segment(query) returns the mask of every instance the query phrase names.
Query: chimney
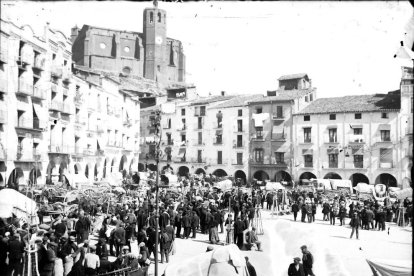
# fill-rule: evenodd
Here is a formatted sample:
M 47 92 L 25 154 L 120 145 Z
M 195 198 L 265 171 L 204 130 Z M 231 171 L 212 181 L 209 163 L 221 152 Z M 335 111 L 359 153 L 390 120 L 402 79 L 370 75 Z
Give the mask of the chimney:
M 221 91 L 221 96 L 225 96 L 226 94 L 226 92 L 225 91 Z
M 72 29 L 71 27 L 71 40 L 72 44 L 73 44 L 77 37 L 79 33 L 79 29 L 76 24 Z

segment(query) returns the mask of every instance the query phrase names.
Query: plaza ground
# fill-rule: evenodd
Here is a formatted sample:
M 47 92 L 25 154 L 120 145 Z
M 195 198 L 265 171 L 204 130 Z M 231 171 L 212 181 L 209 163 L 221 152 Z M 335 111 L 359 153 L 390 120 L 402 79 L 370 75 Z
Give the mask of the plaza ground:
M 314 273 L 318 275 L 371 276 L 372 273 L 364 258 L 373 258 L 407 260 L 412 261 L 412 227 L 401 228 L 392 223 L 387 225 L 386 231 L 374 231 L 360 230 L 359 240 L 349 238 L 351 230 L 348 224 L 350 219 L 346 219 L 345 226 L 339 226 L 338 219 L 335 226 L 331 226 L 328 221 L 322 221 L 322 215 L 320 207 L 316 215 L 316 221 L 312 223 L 293 222 L 293 215 L 271 216 L 270 211 L 262 210 L 261 214 L 265 234 L 259 236 L 263 246 L 263 252 L 253 251 L 242 251 L 243 256 L 248 256 L 251 262 L 255 267 L 258 275 L 269 276 L 267 275 L 282 276 L 287 275 L 287 269 L 293 257 L 302 256 L 299 247 L 304 244 L 308 245 L 309 249 L 313 254 L 315 259 Z M 181 262 L 186 259 L 205 252 L 209 244 L 207 235 L 197 233 L 197 239 L 176 239 L 176 254 L 170 257 L 170 263 Z M 159 264 L 158 274 L 162 275 L 167 264 Z M 154 265 L 151 263 L 149 275 L 154 275 Z M 220 240 L 225 240 L 225 234 L 219 234 Z M 300 219 L 300 212 L 297 217 Z M 216 247 L 221 245 L 212 245 Z

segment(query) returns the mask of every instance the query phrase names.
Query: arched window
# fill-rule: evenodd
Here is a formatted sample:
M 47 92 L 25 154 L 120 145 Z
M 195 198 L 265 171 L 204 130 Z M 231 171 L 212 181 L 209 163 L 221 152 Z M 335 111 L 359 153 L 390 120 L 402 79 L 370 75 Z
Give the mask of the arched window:
M 162 13 L 158 12 L 158 22 L 161 22 L 161 14 Z
M 150 16 L 149 23 L 153 23 L 153 12 L 150 12 Z

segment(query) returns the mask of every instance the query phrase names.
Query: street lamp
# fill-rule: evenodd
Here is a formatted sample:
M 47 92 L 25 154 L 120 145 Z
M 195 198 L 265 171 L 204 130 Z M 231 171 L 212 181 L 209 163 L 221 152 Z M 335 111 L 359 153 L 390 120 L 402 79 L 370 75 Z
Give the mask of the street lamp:
M 154 275 L 158 276 L 158 245 L 159 235 L 158 231 L 159 215 L 159 188 L 167 188 L 169 185 L 159 185 L 159 162 L 162 155 L 162 151 L 160 148 L 162 135 L 161 120 L 162 114 L 170 114 L 175 112 L 175 105 L 170 103 L 165 103 L 160 106 L 160 109 L 155 111 L 155 117 L 151 124 L 155 129 L 155 147 L 154 158 L 156 162 L 156 182 L 155 187 L 156 197 L 155 202 L 156 206 L 155 211 L 155 216 L 156 220 L 155 227 L 155 264 Z

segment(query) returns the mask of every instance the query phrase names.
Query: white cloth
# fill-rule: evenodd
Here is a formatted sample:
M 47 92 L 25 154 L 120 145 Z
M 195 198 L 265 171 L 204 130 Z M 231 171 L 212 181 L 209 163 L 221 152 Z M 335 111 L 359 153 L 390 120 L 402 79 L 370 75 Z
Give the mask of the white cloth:
M 257 127 L 263 127 L 263 122 L 267 119 L 269 118 L 269 114 L 267 113 L 262 113 L 258 114 L 252 114 L 252 117 L 254 121 L 254 126 Z

